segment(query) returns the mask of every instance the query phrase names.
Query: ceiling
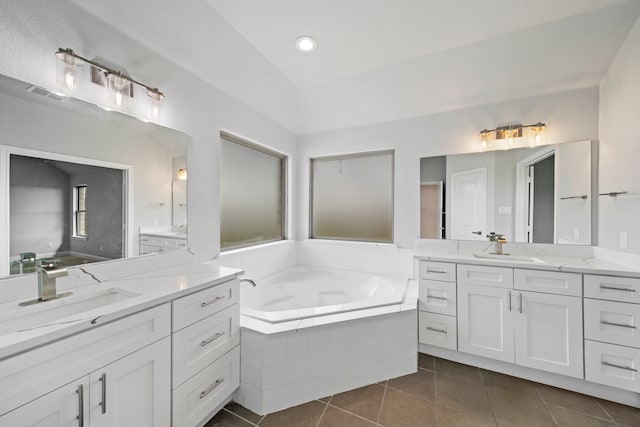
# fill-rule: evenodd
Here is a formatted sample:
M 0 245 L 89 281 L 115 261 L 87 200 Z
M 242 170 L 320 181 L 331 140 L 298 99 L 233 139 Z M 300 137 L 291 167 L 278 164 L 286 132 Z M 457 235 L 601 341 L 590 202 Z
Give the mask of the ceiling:
M 177 7 L 166 0 L 159 0 L 144 12 L 149 19 L 136 19 L 138 10 L 151 0 L 139 1 L 112 0 L 106 8 L 97 0 L 71 0 L 79 6 L 169 58 L 179 58 L 180 65 L 255 108 L 297 133 L 308 133 L 406 118 L 512 99 L 598 85 L 640 12 L 640 0 L 429 0 L 195 0 L 189 8 Z M 293 122 L 276 117 L 265 98 L 278 99 L 278 92 L 285 98 L 296 116 Z M 318 49 L 312 54 L 301 54 L 293 48 L 294 39 L 308 34 L 318 40 Z M 271 87 L 262 91 L 255 91 L 256 75 L 261 76 L 260 84 Z M 123 11 L 130 11 L 131 20 L 123 19 Z M 226 60 L 224 70 L 220 70 L 221 57 Z M 253 73 L 243 74 L 248 66 Z M 218 31 L 207 28 L 207 22 Z

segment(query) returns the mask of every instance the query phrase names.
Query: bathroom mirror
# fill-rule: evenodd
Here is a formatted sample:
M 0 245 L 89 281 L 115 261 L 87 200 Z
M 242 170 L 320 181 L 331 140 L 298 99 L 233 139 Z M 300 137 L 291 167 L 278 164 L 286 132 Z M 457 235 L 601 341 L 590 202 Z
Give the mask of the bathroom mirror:
M 181 236 L 185 243 L 174 247 L 186 247 L 186 180 L 178 180 L 178 169 L 186 169 L 186 150 L 188 137 L 183 133 L 115 112 L 106 111 L 94 105 L 75 99 L 61 96 L 5 76 L 0 76 L 0 277 L 34 272 L 34 258 L 54 258 L 61 265 L 69 266 L 140 255 L 140 231 L 176 238 Z
M 582 141 L 536 147 L 424 158 L 420 159 L 421 238 L 468 240 L 485 240 L 490 232 L 502 233 L 510 242 L 550 243 L 591 245 L 594 233 L 592 221 L 592 141 Z

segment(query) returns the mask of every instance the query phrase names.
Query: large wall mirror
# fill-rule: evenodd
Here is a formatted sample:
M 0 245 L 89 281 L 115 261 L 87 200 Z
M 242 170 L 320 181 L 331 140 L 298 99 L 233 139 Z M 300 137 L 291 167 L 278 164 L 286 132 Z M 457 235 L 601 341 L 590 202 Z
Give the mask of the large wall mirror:
M 510 242 L 549 243 L 591 245 L 596 234 L 592 216 L 593 193 L 592 188 L 592 141 L 583 141 L 535 147 L 424 158 L 420 159 L 421 238 L 468 240 L 485 240 L 490 232 L 502 233 Z
M 141 234 L 150 233 L 171 238 L 183 237 L 185 244 L 172 246 L 176 248 L 186 247 L 186 151 L 188 138 L 185 134 L 118 113 L 106 111 L 94 105 L 71 98 L 60 96 L 11 78 L 0 75 L 0 277 L 34 272 L 37 259 L 52 258 L 60 265 L 69 266 L 135 256 L 142 254 Z

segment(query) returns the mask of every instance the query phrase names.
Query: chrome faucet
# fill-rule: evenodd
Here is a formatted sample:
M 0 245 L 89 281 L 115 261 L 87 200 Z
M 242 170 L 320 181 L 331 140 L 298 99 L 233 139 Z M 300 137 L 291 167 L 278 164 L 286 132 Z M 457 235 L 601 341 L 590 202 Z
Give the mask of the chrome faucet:
M 505 253 L 503 253 L 503 244 L 507 244 L 507 241 L 503 234 L 498 234 L 494 232 L 489 232 L 491 233 L 485 237 L 488 237 L 490 241 L 495 243 L 495 248 L 493 253 L 492 251 L 492 254 L 501 255 L 509 255 Z
M 68 272 L 66 268 L 56 266 L 53 260 L 41 259 L 37 261 L 38 298 L 36 299 L 20 303 L 19 306 L 25 306 L 37 303 L 65 297 L 73 294 L 69 292 L 58 294 L 56 287 L 56 279 L 60 277 L 68 276 Z
M 246 282 L 250 284 L 254 287 L 256 287 L 256 283 L 253 279 L 247 278 L 241 278 L 239 281 L 241 282 L 239 283 Z

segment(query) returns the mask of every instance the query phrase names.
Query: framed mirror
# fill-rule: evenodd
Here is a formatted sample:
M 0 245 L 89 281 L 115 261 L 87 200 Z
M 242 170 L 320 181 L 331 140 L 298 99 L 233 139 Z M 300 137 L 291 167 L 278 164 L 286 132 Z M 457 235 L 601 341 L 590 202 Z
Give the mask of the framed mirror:
M 468 240 L 485 240 L 490 232 L 502 234 L 512 242 L 573 244 L 590 245 L 596 233 L 592 217 L 593 192 L 592 187 L 592 141 L 576 142 L 510 150 L 492 151 L 425 158 L 420 159 L 421 238 Z
M 186 180 L 180 179 L 179 170 L 186 170 L 187 136 L 183 133 L 115 112 L 106 111 L 92 104 L 59 95 L 5 76 L 0 77 L 0 277 L 34 272 L 36 259 L 52 258 L 60 265 L 69 266 L 136 256 L 141 254 L 186 248 L 187 224 Z M 160 243 L 156 249 L 146 247 L 148 234 Z

